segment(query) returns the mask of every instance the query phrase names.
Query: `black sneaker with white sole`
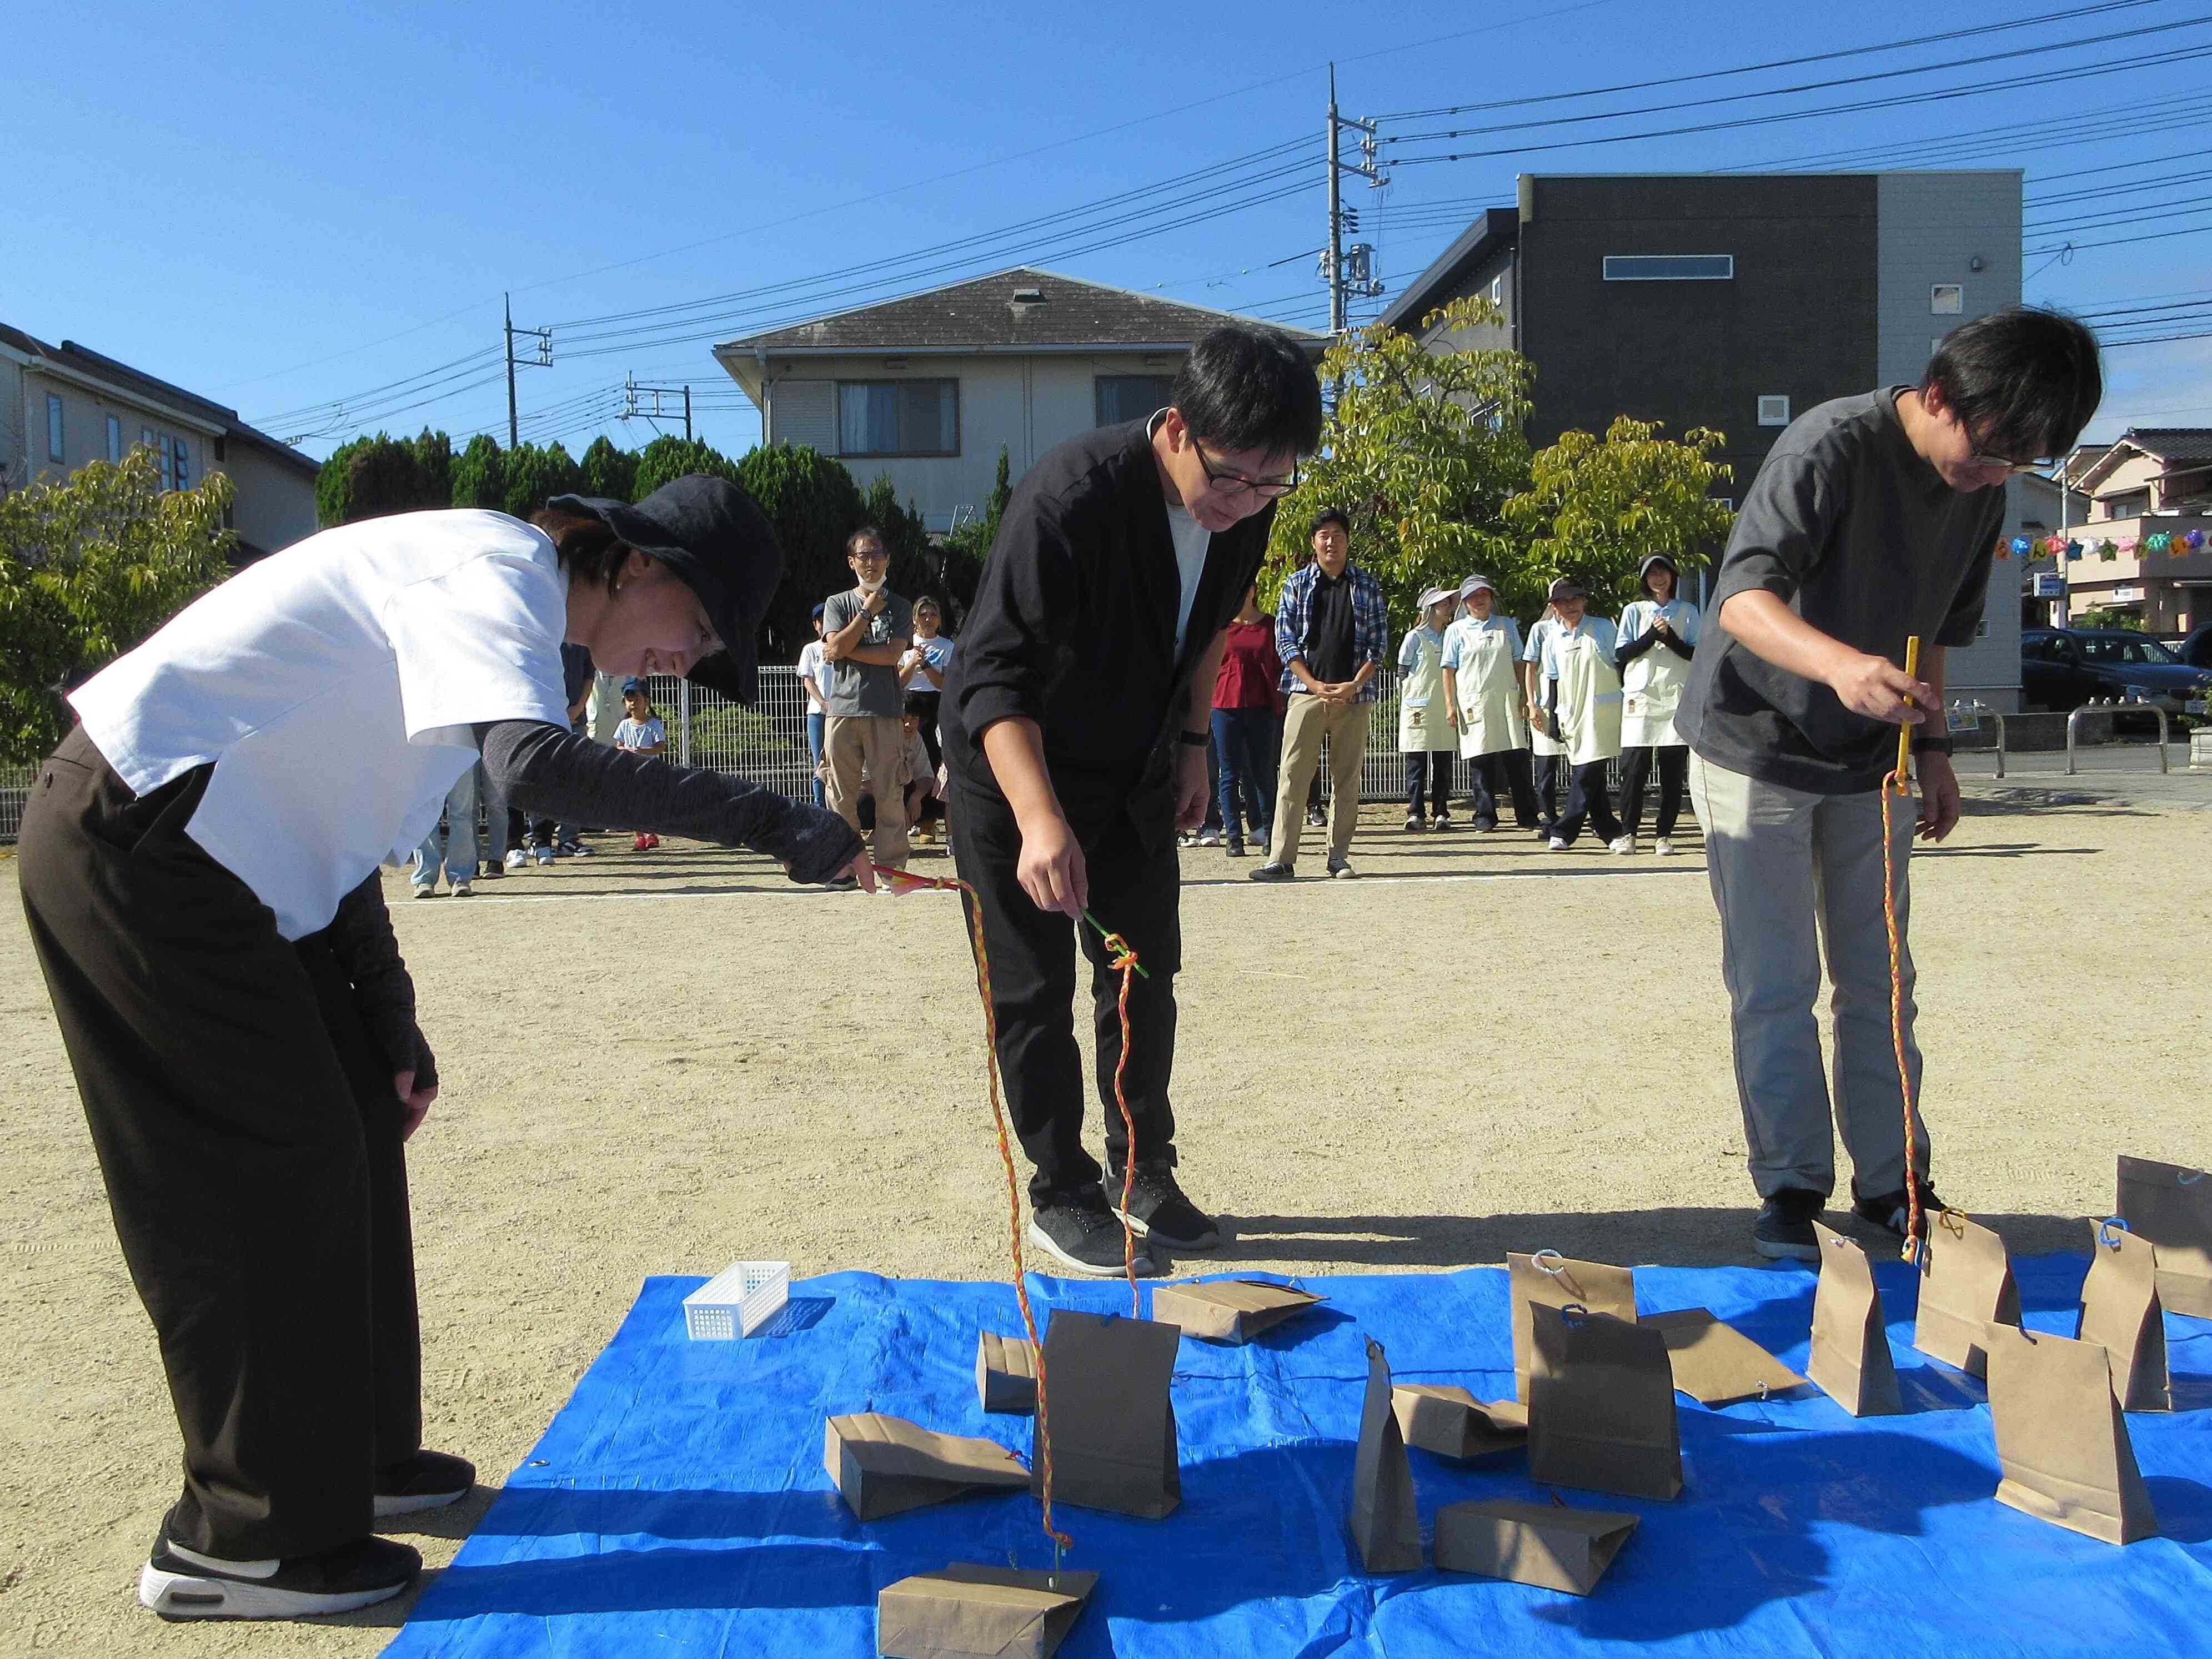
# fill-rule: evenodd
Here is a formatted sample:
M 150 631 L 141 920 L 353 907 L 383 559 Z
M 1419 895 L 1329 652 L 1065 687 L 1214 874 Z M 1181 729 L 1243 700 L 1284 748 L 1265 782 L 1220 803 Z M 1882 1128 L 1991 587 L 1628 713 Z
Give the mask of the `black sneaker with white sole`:
M 1169 1249 L 1181 1250 L 1210 1250 L 1218 1246 L 1221 1237 L 1216 1223 L 1191 1203 L 1181 1191 L 1170 1164 L 1140 1159 L 1135 1164 L 1127 1209 L 1121 1208 L 1124 1179 L 1123 1172 L 1109 1170 L 1105 1187 L 1115 1215 L 1127 1221 L 1134 1233 Z
M 374 1518 L 382 1520 L 448 1506 L 465 1498 L 473 1488 L 476 1474 L 475 1466 L 462 1458 L 429 1450 L 419 1450 L 386 1470 L 377 1480 L 374 1504 Z
M 138 1601 L 166 1620 L 278 1620 L 343 1613 L 383 1601 L 405 1590 L 421 1571 L 421 1557 L 414 1548 L 373 1536 L 307 1556 L 253 1561 L 225 1560 L 191 1551 L 173 1539 L 167 1519 L 139 1581 Z
M 1807 1189 L 1784 1188 L 1766 1197 L 1752 1230 L 1754 1249 L 1770 1260 L 1820 1261 L 1819 1242 L 1812 1224 L 1823 1214 L 1827 1195 Z
M 1858 1219 L 1881 1231 L 1901 1243 L 1905 1240 L 1910 1212 L 1908 1194 L 1903 1189 L 1871 1198 L 1858 1194 L 1854 1184 L 1853 1215 Z M 1921 1184 L 1922 1233 L 1924 1237 L 1929 1218 L 1948 1207 L 1924 1181 Z
M 1073 1194 L 1063 1194 L 1034 1206 L 1028 1239 L 1067 1271 L 1089 1275 L 1119 1275 L 1126 1270 L 1126 1240 L 1122 1224 L 1107 1203 L 1103 1189 L 1094 1183 Z M 1134 1272 L 1139 1278 L 1158 1277 L 1160 1270 L 1140 1237 L 1134 1252 Z

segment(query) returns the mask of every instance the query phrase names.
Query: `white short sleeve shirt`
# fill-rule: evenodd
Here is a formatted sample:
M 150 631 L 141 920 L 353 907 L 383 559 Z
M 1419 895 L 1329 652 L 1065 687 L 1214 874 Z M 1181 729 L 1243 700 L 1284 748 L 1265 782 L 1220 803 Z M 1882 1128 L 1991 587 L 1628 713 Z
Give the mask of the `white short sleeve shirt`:
M 326 531 L 253 565 L 195 602 L 145 642 L 88 681 L 70 697 L 88 737 L 128 786 L 142 795 L 200 764 L 215 768 L 187 832 L 271 908 L 282 936 L 295 939 L 328 925 L 340 900 L 388 857 L 404 857 L 435 820 L 447 789 L 476 759 L 471 725 L 516 718 L 567 726 L 559 647 L 565 632 L 567 580 L 544 534 L 501 514 L 467 510 L 402 514 Z

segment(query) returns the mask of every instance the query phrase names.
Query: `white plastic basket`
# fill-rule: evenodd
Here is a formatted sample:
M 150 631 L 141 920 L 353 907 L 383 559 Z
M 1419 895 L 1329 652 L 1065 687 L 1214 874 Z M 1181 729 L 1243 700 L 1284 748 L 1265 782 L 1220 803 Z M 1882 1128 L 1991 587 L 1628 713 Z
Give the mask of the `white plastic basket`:
M 731 1340 L 751 1334 L 787 1304 L 789 1288 L 789 1263 L 779 1261 L 742 1261 L 734 1263 L 684 1300 L 688 1339 L 694 1340 Z

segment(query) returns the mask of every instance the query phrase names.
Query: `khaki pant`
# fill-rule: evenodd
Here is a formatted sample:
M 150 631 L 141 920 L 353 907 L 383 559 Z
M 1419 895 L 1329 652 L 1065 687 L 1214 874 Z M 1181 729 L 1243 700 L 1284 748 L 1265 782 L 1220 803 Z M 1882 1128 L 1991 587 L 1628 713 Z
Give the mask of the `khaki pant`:
M 1879 1198 L 1905 1186 L 1902 1106 L 1892 1030 L 1879 792 L 1820 795 L 1763 782 L 1709 763 L 1692 753 L 1688 774 L 1692 799 L 1705 833 L 1710 880 L 1723 927 L 1723 972 L 1731 997 L 1735 1066 L 1753 1178 L 1762 1198 L 1786 1187 L 1830 1194 L 1835 1182 L 1834 1135 L 1838 1130 L 1854 1163 L 1857 1193 Z M 1897 878 L 1905 1056 L 1917 1100 L 1922 1060 L 1912 1036 L 1914 970 L 1909 950 L 1908 860 L 1917 803 L 1910 796 L 1893 799 L 1892 851 Z M 1824 949 L 1832 991 L 1833 1130 L 1814 1011 Z M 1929 1151 L 1923 1129 L 1915 1160 L 1924 1176 Z
M 831 716 L 825 721 L 824 749 L 828 766 L 827 805 L 857 831 L 860 828 L 857 804 L 861 792 L 861 774 L 865 765 L 876 807 L 872 858 L 879 866 L 904 868 L 909 857 L 902 779 L 905 738 L 902 720 L 897 716 Z
M 1294 866 L 1302 837 L 1307 793 L 1318 764 L 1324 738 L 1328 739 L 1333 792 L 1329 821 L 1330 859 L 1346 859 L 1358 821 L 1361 773 L 1372 705 L 1359 702 L 1334 706 L 1311 693 L 1293 693 L 1288 698 L 1270 861 Z

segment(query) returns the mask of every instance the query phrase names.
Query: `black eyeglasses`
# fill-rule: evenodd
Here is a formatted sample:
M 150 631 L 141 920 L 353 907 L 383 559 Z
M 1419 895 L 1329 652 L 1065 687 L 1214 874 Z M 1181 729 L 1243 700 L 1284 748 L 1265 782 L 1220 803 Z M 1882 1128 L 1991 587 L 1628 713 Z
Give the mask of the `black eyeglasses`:
M 1218 471 L 1209 462 L 1201 446 L 1193 437 L 1191 446 L 1212 491 L 1231 498 L 1253 492 L 1270 500 L 1289 494 L 1297 485 L 1300 476 L 1296 465 L 1288 477 L 1280 479 L 1254 479 L 1232 471 Z
M 2012 475 L 2045 471 L 2057 465 L 2055 458 L 2046 457 L 2027 459 L 2019 459 L 1985 452 L 1978 447 L 1970 452 L 1970 459 L 1974 465 L 1994 468 L 2002 468 Z

